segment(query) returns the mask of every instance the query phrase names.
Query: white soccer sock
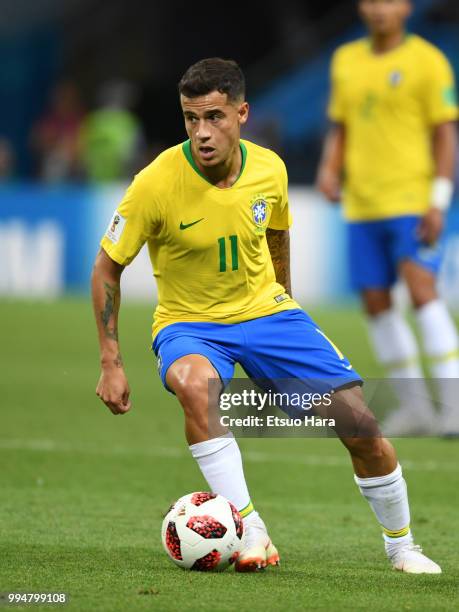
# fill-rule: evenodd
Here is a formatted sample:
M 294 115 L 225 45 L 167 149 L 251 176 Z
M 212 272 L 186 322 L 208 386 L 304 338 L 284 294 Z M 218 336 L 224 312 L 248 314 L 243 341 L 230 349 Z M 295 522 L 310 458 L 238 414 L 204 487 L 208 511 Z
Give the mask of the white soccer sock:
M 434 412 L 419 360 L 417 343 L 414 334 L 402 315 L 396 309 L 391 309 L 368 319 L 369 332 L 377 358 L 385 368 L 388 376 L 393 382 L 393 387 L 397 394 L 401 408 L 417 414 Z
M 251 502 L 244 474 L 241 454 L 237 443 L 231 432 L 224 436 L 195 444 L 189 446 L 192 455 L 197 461 L 202 473 L 212 492 L 222 495 L 234 504 L 244 518 L 254 510 Z
M 368 319 L 369 331 L 376 355 L 379 360 L 385 367 L 390 378 L 422 378 L 422 372 L 419 361 L 417 345 L 415 337 L 402 315 L 395 308 Z
M 459 378 L 459 344 L 457 330 L 445 304 L 440 300 L 434 300 L 419 308 L 416 312 L 417 319 L 423 342 L 424 349 L 427 356 L 431 361 L 431 369 L 432 373 L 435 378 Z
M 383 529 L 384 540 L 389 543 L 398 543 L 411 540 L 410 523 L 410 515 L 406 483 L 402 474 L 401 467 L 398 463 L 396 469 L 390 474 L 378 477 L 362 478 L 354 475 L 355 481 L 359 487 L 362 494 L 369 503 Z
M 439 396 L 442 406 L 443 417 L 455 418 L 450 422 L 457 425 L 458 419 L 458 411 L 459 383 L 454 380 L 459 378 L 459 344 L 457 330 L 445 304 L 440 300 L 434 300 L 418 309 L 416 313 L 418 323 L 423 342 L 424 350 L 430 362 L 430 369 L 434 378 L 438 379 L 438 388 Z

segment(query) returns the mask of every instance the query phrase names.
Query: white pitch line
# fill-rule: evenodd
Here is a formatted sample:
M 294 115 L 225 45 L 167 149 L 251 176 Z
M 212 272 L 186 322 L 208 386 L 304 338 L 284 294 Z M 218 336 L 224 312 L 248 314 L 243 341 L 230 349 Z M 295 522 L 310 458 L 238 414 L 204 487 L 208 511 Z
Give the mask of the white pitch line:
M 0 449 L 7 450 L 26 450 L 31 451 L 54 452 L 106 455 L 141 455 L 158 457 L 179 458 L 190 455 L 186 451 L 178 448 L 170 447 L 157 447 L 150 449 L 134 449 L 123 447 L 112 446 L 108 447 L 96 447 L 88 445 L 79 445 L 69 444 L 59 441 L 44 439 L 25 440 L 23 439 L 0 439 Z
M 302 455 L 289 455 L 283 454 L 276 456 L 259 452 L 245 451 L 243 454 L 244 459 L 255 462 L 294 463 L 309 466 L 336 467 L 350 467 L 350 461 L 346 455 L 340 456 Z M 454 465 L 448 463 L 433 461 L 418 461 L 406 459 L 400 459 L 402 467 L 410 470 L 425 471 L 440 471 L 455 472 L 459 474 L 459 465 Z
M 134 449 L 123 447 L 96 447 L 70 444 L 48 439 L 0 439 L 0 450 L 22 450 L 42 452 L 55 452 L 104 455 L 126 455 L 178 459 L 190 457 L 189 451 L 184 447 L 156 447 L 149 449 Z M 287 454 L 283 453 L 275 454 L 257 451 L 245 450 L 242 455 L 245 461 L 256 463 L 284 463 L 308 466 L 333 467 L 350 467 L 350 462 L 343 450 L 343 456 L 324 456 L 311 454 L 299 455 Z M 403 467 L 411 470 L 433 472 L 443 471 L 459 473 L 459 467 L 453 463 L 437 461 L 417 461 L 406 459 L 401 461 Z

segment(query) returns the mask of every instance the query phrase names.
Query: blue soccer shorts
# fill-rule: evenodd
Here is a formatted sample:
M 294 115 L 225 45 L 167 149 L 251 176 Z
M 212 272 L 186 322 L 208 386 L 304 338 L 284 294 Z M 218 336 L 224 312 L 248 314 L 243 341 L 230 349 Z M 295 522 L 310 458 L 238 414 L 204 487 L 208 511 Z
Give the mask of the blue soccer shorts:
M 389 288 L 397 281 L 399 263 L 405 259 L 412 260 L 435 275 L 438 275 L 444 252 L 444 244 L 441 240 L 431 247 L 420 241 L 417 231 L 421 216 L 404 216 L 375 221 L 357 222 L 348 223 L 348 241 L 351 283 L 355 290 Z
M 323 393 L 362 384 L 361 378 L 346 358 L 303 310 L 294 309 L 235 324 L 199 323 L 188 322 L 171 324 L 159 332 L 153 343 L 153 349 L 157 357 L 160 376 L 166 389 L 166 375 L 169 368 L 176 360 L 190 354 L 200 354 L 207 358 L 218 373 L 225 385 L 233 378 L 235 365 L 239 363 L 250 379 L 276 381 L 296 380 L 309 381 L 311 390 Z

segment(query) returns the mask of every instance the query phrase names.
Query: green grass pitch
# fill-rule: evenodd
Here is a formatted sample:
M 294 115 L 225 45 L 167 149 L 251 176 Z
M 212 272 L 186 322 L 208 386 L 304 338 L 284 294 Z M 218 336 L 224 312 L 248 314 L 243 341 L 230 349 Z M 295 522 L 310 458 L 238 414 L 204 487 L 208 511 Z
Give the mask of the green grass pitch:
M 171 501 L 190 491 L 207 488 L 186 447 L 182 432 L 182 413 L 174 398 L 162 389 L 149 348 L 150 307 L 124 304 L 120 324 L 123 354 L 132 389 L 133 409 L 129 415 L 113 417 L 93 393 L 99 373 L 95 330 L 89 302 L 77 299 L 50 303 L 1 302 L 0 425 L 0 592 L 68 592 L 68 610 L 94 611 L 179 610 L 257 611 L 312 610 L 458 610 L 459 598 L 459 443 L 433 439 L 397 441 L 410 492 L 415 538 L 443 568 L 442 576 L 405 576 L 391 570 L 383 552 L 381 533 L 371 512 L 355 486 L 346 453 L 337 440 L 241 440 L 247 477 L 255 505 L 266 521 L 282 557 L 282 566 L 256 575 L 238 575 L 230 570 L 221 574 L 202 574 L 182 571 L 171 564 L 161 549 L 160 532 L 162 516 Z M 365 376 L 378 375 L 368 350 L 361 318 L 357 310 L 317 310 L 311 313 Z

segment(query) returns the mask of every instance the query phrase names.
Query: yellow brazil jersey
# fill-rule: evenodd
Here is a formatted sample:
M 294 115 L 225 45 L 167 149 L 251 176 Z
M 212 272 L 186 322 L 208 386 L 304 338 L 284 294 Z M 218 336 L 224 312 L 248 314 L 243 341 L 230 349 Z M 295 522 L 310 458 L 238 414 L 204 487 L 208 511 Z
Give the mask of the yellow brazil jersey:
M 429 206 L 431 183 L 434 172 L 434 162 L 431 151 L 432 126 L 457 119 L 458 113 L 453 73 L 444 55 L 435 47 L 418 36 L 409 35 L 400 46 L 384 54 L 375 54 L 367 38 L 340 47 L 335 53 L 332 63 L 332 92 L 329 109 L 330 118 L 346 127 L 344 209 L 346 218 L 350 220 L 370 220 L 410 214 L 423 214 Z
M 284 288 L 277 283 L 265 235 L 267 227 L 279 230 L 289 229 L 290 219 L 287 191 L 287 176 L 284 164 L 274 152 L 241 139 L 242 166 L 239 178 L 230 188 L 220 189 L 208 182 L 200 172 L 192 157 L 190 141 L 168 149 L 136 176 L 116 210 L 101 244 L 110 257 L 121 265 L 129 265 L 146 241 L 158 288 L 158 305 L 155 311 L 153 329 L 154 335 L 167 325 L 177 322 L 202 322 L 235 323 L 299 307 L 285 292 Z

